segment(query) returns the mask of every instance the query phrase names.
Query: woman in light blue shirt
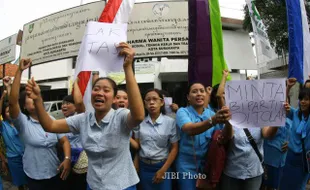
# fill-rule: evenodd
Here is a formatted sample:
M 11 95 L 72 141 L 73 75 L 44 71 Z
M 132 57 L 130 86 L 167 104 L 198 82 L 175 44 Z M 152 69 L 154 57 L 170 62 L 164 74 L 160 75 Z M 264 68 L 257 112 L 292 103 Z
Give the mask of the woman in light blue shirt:
M 8 91 L 8 95 L 10 95 L 10 84 L 7 84 L 11 81 L 4 78 L 3 81 L 7 89 L 7 90 L 4 91 L 2 96 L 0 100 L 0 114 L 2 115 L 3 121 L 1 121 L 0 132 L 3 138 L 5 144 L 6 150 L 6 155 L 8 162 L 9 169 L 12 177 L 12 180 L 13 184 L 19 188 L 19 190 L 23 190 L 25 185 L 27 184 L 26 180 L 26 176 L 23 170 L 23 166 L 22 157 L 24 153 L 24 146 L 20 140 L 19 138 L 19 134 L 17 130 L 14 126 L 10 117 L 9 110 L 9 106 L 7 102 L 4 102 L 5 97 Z
M 3 137 L 6 149 L 6 155 L 8 163 L 8 165 L 12 178 L 12 183 L 20 189 L 24 189 L 24 185 L 28 184 L 27 183 L 26 180 L 26 176 L 23 170 L 23 164 L 22 159 L 24 152 L 24 146 L 22 142 L 21 142 L 19 138 L 19 134 L 17 130 L 14 126 L 11 119 L 9 118 L 8 113 L 9 109 L 7 108 L 9 107 L 7 103 L 4 103 L 3 107 L 3 111 L 5 111 L 5 114 L 8 114 L 6 117 L 3 113 L 3 121 L 1 121 L 0 132 Z
M 120 55 L 124 55 L 125 57 L 123 66 L 126 80 L 126 88 L 128 91 L 128 97 L 130 106 L 130 110 L 122 108 L 115 110 L 111 107 L 117 92 L 117 85 L 111 78 L 98 78 L 93 85 L 91 95 L 91 101 L 94 111 L 82 113 L 65 119 L 57 120 L 52 120 L 48 115 L 44 109 L 39 87 L 34 80 L 28 82 L 26 89 L 28 94 L 34 101 L 36 110 L 39 116 L 39 120 L 46 131 L 57 133 L 64 133 L 71 132 L 80 134 L 82 145 L 88 157 L 88 164 L 87 181 L 90 189 L 97 190 L 113 190 L 134 189 L 136 188 L 130 188 L 138 183 L 139 179 L 132 161 L 129 149 L 129 140 L 131 130 L 142 122 L 144 118 L 144 111 L 142 99 L 140 93 L 132 68 L 133 60 L 135 52 L 131 46 L 126 43 L 120 43 L 118 47 L 120 50 Z
M 34 101 L 27 96 L 25 92 L 21 92 L 20 98 L 19 96 L 21 76 L 22 76 L 22 71 L 30 67 L 31 63 L 31 59 L 20 59 L 19 68 L 17 69 L 9 98 L 9 112 L 15 126 L 19 132 L 20 137 L 25 145 L 25 151 L 23 157 L 23 168 L 28 178 L 28 186 L 30 190 L 35 190 L 39 189 L 52 190 L 61 188 L 61 186 L 58 174 L 60 169 L 62 180 L 65 180 L 70 171 L 70 144 L 67 138 L 63 135 L 58 135 L 45 132 L 38 120 L 38 115 L 34 106 Z M 60 164 L 59 160 L 57 156 L 56 145 L 58 141 L 63 147 L 65 155 L 65 160 Z M 18 101 L 19 97 L 20 102 L 19 104 Z M 48 118 L 52 120 L 49 115 Z
M 281 181 L 281 178 L 283 174 L 283 169 L 285 164 L 287 153 L 287 145 L 288 147 L 290 129 L 292 124 L 291 120 L 287 118 L 285 126 L 279 128 L 274 138 L 265 140 L 264 143 L 264 166 L 263 185 L 270 189 L 278 189 L 280 185 Z
M 305 88 L 300 90 L 299 97 L 299 108 L 295 109 L 286 104 L 286 107 L 288 111 L 287 117 L 292 120 L 292 126 L 290 132 L 290 137 L 289 148 L 284 169 L 280 187 L 281 190 L 292 190 L 290 189 L 299 190 L 304 190 L 306 187 L 307 181 L 309 178 L 309 162 L 306 161 L 306 153 L 309 159 L 310 143 L 310 122 L 309 118 L 310 112 L 310 89 Z
M 178 153 L 178 143 L 179 137 L 177 131 L 175 120 L 170 117 L 165 115 L 165 108 L 163 96 L 158 89 L 150 89 L 145 94 L 144 101 L 147 115 L 144 120 L 140 125 L 140 130 L 136 133 L 138 142 L 140 143 L 139 159 L 139 172 L 141 180 L 141 188 L 144 190 L 172 190 L 172 181 L 169 177 L 171 170 L 170 168 Z
M 64 189 L 69 190 L 85 190 L 87 186 L 86 177 L 87 172 L 78 174 L 71 170 L 71 172 L 68 177 L 64 184 Z M 73 168 L 77 162 L 81 153 L 83 150 L 81 142 L 81 139 L 79 134 L 67 133 L 65 134 L 68 139 L 70 143 L 71 149 L 71 167 Z M 68 95 L 63 98 L 61 109 L 65 117 L 67 118 L 77 114 L 80 110 L 79 107 L 77 110 L 76 108 L 74 99 L 72 95 Z M 74 85 L 74 95 L 76 95 L 78 91 L 75 87 Z M 62 155 L 60 156 L 63 156 L 63 152 Z
M 176 160 L 176 168 L 179 175 L 178 185 L 180 190 L 195 190 L 197 177 L 200 175 L 200 169 L 208 148 L 208 145 L 211 140 L 213 133 L 216 129 L 220 129 L 219 123 L 226 123 L 230 118 L 230 113 L 228 108 L 224 107 L 216 113 L 215 113 L 209 109 L 205 108 L 206 95 L 206 89 L 202 83 L 193 83 L 188 87 L 187 97 L 189 104 L 189 106 L 185 108 L 180 108 L 177 112 L 176 121 L 177 125 L 180 129 L 179 154 Z M 224 130 L 225 138 L 230 139 L 231 127 L 225 127 Z

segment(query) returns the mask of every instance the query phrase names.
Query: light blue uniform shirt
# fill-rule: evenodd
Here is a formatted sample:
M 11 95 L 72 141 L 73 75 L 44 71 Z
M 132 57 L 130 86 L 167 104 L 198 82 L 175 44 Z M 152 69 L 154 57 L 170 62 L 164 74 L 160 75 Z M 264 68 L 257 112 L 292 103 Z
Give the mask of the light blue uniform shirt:
M 209 142 L 211 141 L 213 133 L 216 129 L 221 129 L 222 127 L 218 125 L 215 127 L 213 127 L 206 131 L 198 135 L 191 136 L 181 130 L 184 125 L 188 123 L 197 123 L 206 120 L 216 114 L 206 107 L 201 115 L 198 114 L 192 106 L 187 106 L 189 107 L 181 108 L 177 111 L 176 120 L 177 125 L 180 129 L 179 153 L 176 162 L 178 172 L 196 172 L 196 162 L 200 165 L 202 160 L 205 159 L 205 155 L 207 151 Z M 196 156 L 197 162 L 194 158 L 194 151 L 195 151 Z M 193 142 L 194 144 L 195 150 L 194 150 L 193 146 Z
M 125 189 L 138 183 L 139 179 L 133 164 L 130 153 L 129 148 L 130 129 L 127 126 L 127 117 L 130 110 L 121 108 L 116 110 L 111 109 L 103 119 L 98 124 L 93 112 L 87 112 L 67 118 L 65 119 L 72 133 L 80 133 L 80 135 L 82 146 L 88 157 L 88 164 L 87 181 L 91 189 L 98 190 L 120 190 Z
M 70 143 L 71 149 L 74 148 L 82 148 L 82 146 L 80 136 L 79 134 L 67 133 L 65 133 L 65 135 L 68 139 Z
M 168 116 L 160 114 L 160 115 L 156 120 L 154 125 L 149 115 L 144 120 L 140 125 L 140 130 L 136 133 L 136 138 L 140 139 L 141 148 L 139 152 L 139 156 L 143 158 L 154 160 L 162 160 L 167 158 L 169 153 L 170 143 L 174 143 L 178 141 L 179 137 L 177 131 L 175 120 Z
M 262 165 L 256 153 L 252 147 L 243 129 L 234 127 L 234 136 L 230 143 L 230 145 L 227 154 L 227 158 L 226 165 L 224 171 L 225 174 L 230 177 L 243 180 L 245 179 L 257 177 L 263 174 L 263 170 Z M 248 128 L 257 145 L 259 151 L 263 156 L 263 143 L 264 141 L 262 136 L 262 132 L 260 128 Z
M 6 149 L 6 156 L 9 158 L 15 157 L 22 156 L 24 152 L 24 146 L 22 142 L 20 141 L 18 132 L 16 128 L 12 126 L 6 121 L 2 121 L 1 124 L 0 130 L 1 134 L 2 134 Z
M 302 147 L 301 134 L 298 134 L 297 132 L 297 128 L 298 128 L 301 121 L 298 116 L 299 110 L 300 109 L 297 109 L 291 108 L 290 114 L 287 117 L 292 120 L 292 126 L 290 132 L 290 136 L 289 149 L 295 153 L 301 153 L 302 151 Z M 308 119 L 306 125 L 306 131 L 305 146 L 306 150 L 309 150 L 310 148 L 310 119 Z
M 20 112 L 17 118 L 13 120 L 13 123 L 19 132 L 20 137 L 25 145 L 25 151 L 23 157 L 23 165 L 24 171 L 28 177 L 38 180 L 46 179 L 50 179 L 58 174 L 57 168 L 58 168 L 60 163 L 58 157 L 57 158 L 56 143 L 65 135 L 45 132 L 39 122 L 30 117 L 28 120 L 27 116 Z
M 275 136 L 271 139 L 265 139 L 264 142 L 264 163 L 266 164 L 277 168 L 282 167 L 285 165 L 286 158 L 287 152 L 282 152 L 282 147 L 284 143 L 289 141 L 289 134 L 292 123 L 291 119 L 286 119 L 286 123 L 285 126 L 279 128 Z

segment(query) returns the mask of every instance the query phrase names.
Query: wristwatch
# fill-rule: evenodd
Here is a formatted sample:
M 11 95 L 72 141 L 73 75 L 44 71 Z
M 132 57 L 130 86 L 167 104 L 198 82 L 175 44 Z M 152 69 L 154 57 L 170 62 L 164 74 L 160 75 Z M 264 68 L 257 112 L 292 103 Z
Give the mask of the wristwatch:
M 67 156 L 65 156 L 65 160 L 71 160 L 71 158 Z
M 212 118 L 211 116 L 208 120 L 209 123 L 212 127 L 213 125 Z

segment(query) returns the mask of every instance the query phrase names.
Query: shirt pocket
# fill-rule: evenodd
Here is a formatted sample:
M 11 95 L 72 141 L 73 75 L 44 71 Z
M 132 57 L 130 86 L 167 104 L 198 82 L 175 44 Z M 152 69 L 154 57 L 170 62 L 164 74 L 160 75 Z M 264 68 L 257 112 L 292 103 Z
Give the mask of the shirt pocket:
M 159 145 L 157 146 L 161 148 L 165 148 L 169 145 L 168 144 L 169 135 L 159 134 L 156 136 L 156 144 Z
M 121 139 L 119 134 L 115 134 L 111 133 L 106 135 L 105 135 L 102 145 L 102 146 L 106 148 L 110 148 L 114 149 L 119 148 Z

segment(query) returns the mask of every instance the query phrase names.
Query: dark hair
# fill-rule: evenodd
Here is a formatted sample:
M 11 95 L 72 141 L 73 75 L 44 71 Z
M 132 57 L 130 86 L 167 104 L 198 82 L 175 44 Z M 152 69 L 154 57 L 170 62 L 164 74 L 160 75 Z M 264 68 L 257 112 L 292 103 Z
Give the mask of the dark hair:
M 9 118 L 6 118 L 5 112 L 7 107 L 9 107 L 9 106 L 8 102 L 3 102 L 2 108 L 1 112 L 2 110 L 1 114 L 2 113 L 3 120 L 7 120 Z
M 21 112 L 27 116 L 29 120 L 29 113 L 27 109 L 25 109 L 26 99 L 26 92 L 24 89 L 20 94 L 19 100 L 19 104 Z
M 146 95 L 150 92 L 156 92 L 161 99 L 164 99 L 163 95 L 161 94 L 159 89 L 153 88 L 152 89 L 148 89 L 145 93 L 143 99 L 145 99 Z M 165 106 L 165 102 L 162 107 L 161 105 L 160 112 L 165 115 L 166 113 Z M 147 117 L 148 112 L 145 108 L 145 114 Z
M 219 84 L 218 84 L 214 86 L 213 85 L 211 94 L 210 99 L 210 103 L 211 107 L 215 110 L 218 110 L 218 103 L 217 94 L 219 86 Z
M 160 90 L 160 92 L 163 96 L 168 97 L 170 96 L 168 92 L 164 90 Z
M 201 84 L 205 89 L 205 85 L 199 82 L 193 82 L 195 83 L 191 83 L 188 85 L 187 92 L 186 92 L 188 96 L 190 92 L 192 86 L 196 84 Z
M 118 88 L 114 80 L 108 77 L 101 77 L 97 79 L 96 80 L 93 85 L 92 88 L 93 89 L 97 82 L 101 81 L 102 80 L 107 80 L 110 84 L 112 86 L 114 93 L 113 91 L 114 95 L 114 98 L 116 96 L 118 89 Z
M 69 102 L 73 104 L 75 104 L 74 99 L 72 95 L 67 95 L 69 96 L 65 96 L 62 101 L 65 102 Z
M 117 91 L 122 91 L 126 93 L 127 95 L 127 91 L 125 89 L 119 88 L 118 87 Z
M 307 80 L 306 80 L 303 86 L 303 88 L 306 88 L 306 84 L 309 83 L 310 83 L 310 79 L 309 79 Z
M 310 88 L 304 88 L 300 89 L 299 95 L 298 97 L 299 101 L 300 101 L 305 98 L 306 98 L 310 99 Z M 302 118 L 302 113 L 300 110 L 298 114 L 300 121 Z M 310 105 L 309 107 L 309 114 L 310 112 Z

